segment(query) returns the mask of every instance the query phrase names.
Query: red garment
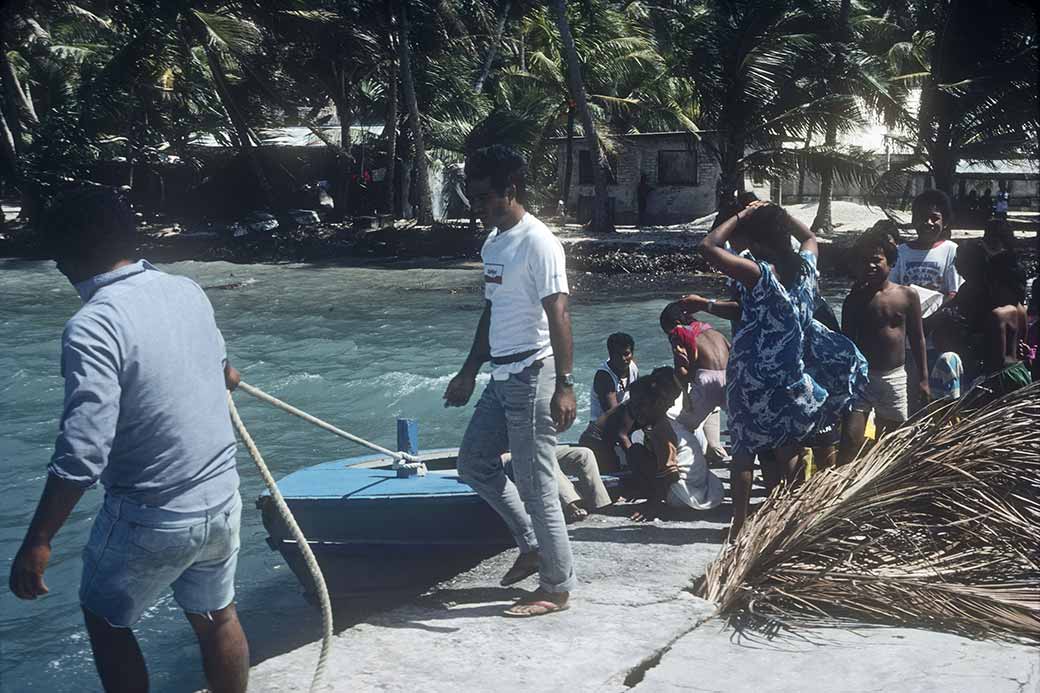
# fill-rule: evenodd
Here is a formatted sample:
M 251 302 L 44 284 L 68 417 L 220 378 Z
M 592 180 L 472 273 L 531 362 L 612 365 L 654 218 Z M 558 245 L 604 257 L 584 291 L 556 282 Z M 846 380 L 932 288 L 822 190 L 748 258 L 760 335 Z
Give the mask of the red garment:
M 696 360 L 698 352 L 697 347 L 697 338 L 703 332 L 714 328 L 706 322 L 695 321 L 688 326 L 678 325 L 668 334 L 671 341 L 684 347 L 691 363 Z

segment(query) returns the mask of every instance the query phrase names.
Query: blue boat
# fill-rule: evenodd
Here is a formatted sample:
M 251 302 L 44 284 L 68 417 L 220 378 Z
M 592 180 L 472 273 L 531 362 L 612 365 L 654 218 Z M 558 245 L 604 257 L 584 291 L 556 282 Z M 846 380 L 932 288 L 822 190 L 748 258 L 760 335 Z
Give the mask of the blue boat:
M 486 558 L 515 544 L 503 520 L 467 485 L 460 481 L 455 467 L 457 448 L 426 451 L 419 456 L 428 468 L 428 474 L 399 477 L 390 456 L 378 454 L 326 462 L 291 473 L 277 484 L 320 564 L 331 595 L 343 597 L 374 593 L 423 589 L 470 568 Z M 280 552 L 308 593 L 313 593 L 312 580 L 297 546 L 267 491 L 257 501 L 271 548 Z M 615 477 L 603 477 L 608 489 L 616 489 L 620 481 Z

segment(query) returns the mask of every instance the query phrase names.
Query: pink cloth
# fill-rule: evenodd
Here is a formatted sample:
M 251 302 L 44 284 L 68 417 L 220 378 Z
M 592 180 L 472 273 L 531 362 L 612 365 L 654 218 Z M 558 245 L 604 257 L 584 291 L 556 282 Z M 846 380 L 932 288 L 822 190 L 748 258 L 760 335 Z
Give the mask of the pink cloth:
M 701 333 L 713 329 L 711 325 L 706 322 L 695 321 L 688 326 L 678 325 L 668 334 L 671 341 L 684 347 L 691 361 L 695 361 L 698 353 L 697 346 L 697 339 Z

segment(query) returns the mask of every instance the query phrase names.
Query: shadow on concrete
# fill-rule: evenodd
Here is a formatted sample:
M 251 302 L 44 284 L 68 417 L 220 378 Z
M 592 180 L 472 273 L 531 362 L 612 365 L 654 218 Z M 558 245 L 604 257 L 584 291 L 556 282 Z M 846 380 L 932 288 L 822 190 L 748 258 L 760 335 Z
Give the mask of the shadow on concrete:
M 729 528 L 707 527 L 703 528 L 671 527 L 654 524 L 613 526 L 598 527 L 586 526 L 571 529 L 572 542 L 597 542 L 631 544 L 657 544 L 675 546 L 686 545 L 695 543 L 720 544 L 724 539 Z

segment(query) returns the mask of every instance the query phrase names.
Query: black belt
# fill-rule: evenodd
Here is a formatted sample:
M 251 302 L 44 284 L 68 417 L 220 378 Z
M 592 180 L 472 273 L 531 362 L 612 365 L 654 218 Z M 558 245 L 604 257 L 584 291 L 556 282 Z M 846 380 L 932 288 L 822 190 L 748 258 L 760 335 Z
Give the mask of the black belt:
M 502 365 L 514 363 L 522 361 L 538 353 L 542 349 L 534 349 L 527 351 L 501 356 L 492 356 L 490 360 L 493 365 Z

